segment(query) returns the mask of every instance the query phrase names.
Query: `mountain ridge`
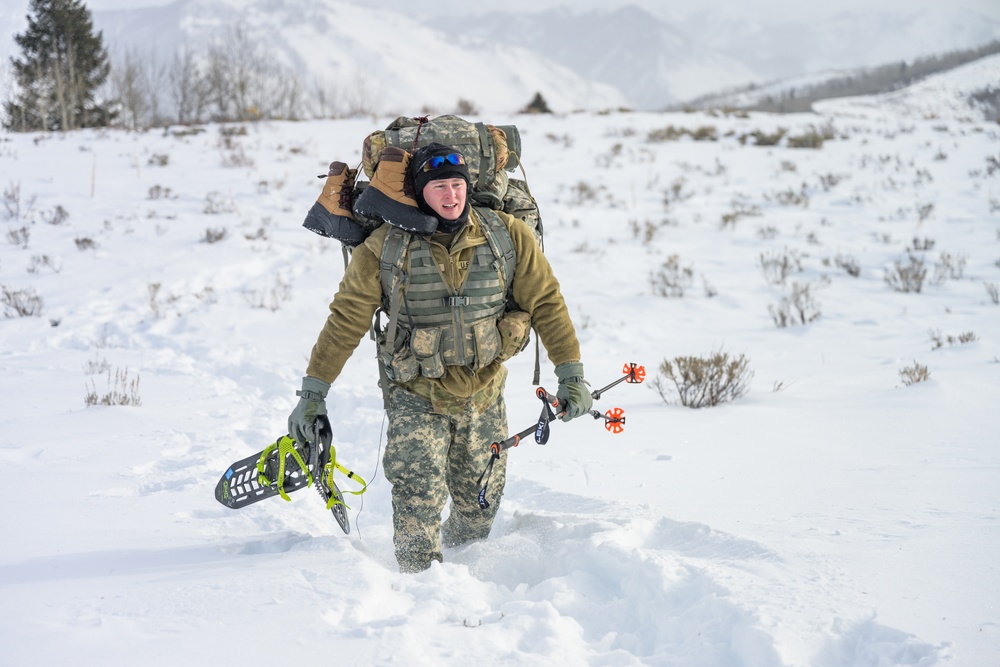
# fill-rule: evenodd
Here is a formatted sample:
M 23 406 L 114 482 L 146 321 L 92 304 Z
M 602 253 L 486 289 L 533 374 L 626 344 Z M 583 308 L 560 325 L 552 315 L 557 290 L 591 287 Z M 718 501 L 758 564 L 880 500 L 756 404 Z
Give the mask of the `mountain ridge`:
M 328 96 L 349 101 L 351 112 L 405 113 L 454 111 L 462 105 L 496 114 L 520 110 L 539 91 L 556 112 L 625 107 L 656 111 L 714 93 L 832 70 L 842 71 L 966 47 L 1000 38 L 1000 21 L 960 8 L 941 8 L 897 14 L 877 13 L 862 16 L 848 11 L 812 24 L 701 11 L 670 22 L 666 8 L 653 13 L 649 3 L 602 9 L 563 6 L 530 13 L 493 12 L 446 16 L 381 9 L 341 0 L 214 0 L 181 0 L 158 7 L 94 11 L 94 21 L 115 59 L 129 52 L 158 59 L 163 67 L 181 46 L 204 52 L 238 26 L 277 65 L 300 80 L 305 97 Z M 23 28 L 24 14 L 9 10 L 0 16 L 0 29 L 12 36 Z M 0 42 L 0 57 L 15 52 L 14 42 Z

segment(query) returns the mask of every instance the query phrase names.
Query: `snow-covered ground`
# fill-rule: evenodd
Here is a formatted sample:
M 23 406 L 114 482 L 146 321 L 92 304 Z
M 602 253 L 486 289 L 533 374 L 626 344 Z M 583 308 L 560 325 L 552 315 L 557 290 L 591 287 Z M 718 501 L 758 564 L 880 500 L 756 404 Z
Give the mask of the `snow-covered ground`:
M 0 523 L 0 665 L 280 663 L 751 666 L 997 665 L 1000 661 L 1000 304 L 1000 126 L 954 120 L 752 115 L 746 118 L 685 114 L 486 118 L 521 127 L 527 175 L 546 222 L 546 247 L 577 323 L 589 379 L 597 388 L 619 377 L 624 362 L 643 363 L 649 380 L 612 389 L 596 406 L 625 408 L 626 430 L 614 436 L 590 419 L 555 425 L 548 445 L 525 444 L 511 452 L 507 492 L 491 539 L 445 552 L 445 563 L 419 575 L 399 575 L 392 554 L 389 488 L 378 467 L 385 429 L 371 341 L 364 340 L 328 399 L 340 460 L 372 482 L 366 495 L 350 501 L 353 532 L 345 537 L 311 490 L 232 512 L 215 501 L 212 489 L 227 465 L 281 436 L 311 347 L 344 267 L 339 246 L 300 228 L 329 160 L 359 161 L 362 138 L 391 119 L 251 125 L 243 136 L 213 125 L 199 134 L 98 132 L 0 135 L 0 184 L 5 189 L 0 271 L 6 302 L 42 306 L 39 315 L 0 319 L 0 459 L 5 475 Z M 748 395 L 734 402 L 699 410 L 664 401 L 653 385 L 663 360 L 715 352 L 745 355 L 754 374 Z M 512 431 L 533 423 L 540 407 L 530 384 L 532 353 L 514 359 L 507 394 Z M 796 134 L 822 127 L 834 136 L 819 149 L 755 146 L 752 132 Z M 718 141 L 648 141 L 651 130 L 715 128 Z M 913 256 L 927 271 L 920 293 L 892 289 Z M 778 327 L 774 316 L 795 292 L 809 324 Z M 141 406 L 85 406 L 85 396 L 117 390 Z M 671 256 L 681 296 L 656 296 Z M 899 371 L 926 365 L 930 379 L 906 386 Z M 543 352 L 543 387 L 556 384 Z
M 866 117 L 937 119 L 962 122 L 979 120 L 996 115 L 996 109 L 986 111 L 983 99 L 976 100 L 970 93 L 974 93 L 995 98 L 1000 87 L 1000 54 L 994 54 L 966 64 L 953 70 L 933 76 L 901 90 L 879 95 L 832 99 L 819 102 L 812 107 L 820 113 Z

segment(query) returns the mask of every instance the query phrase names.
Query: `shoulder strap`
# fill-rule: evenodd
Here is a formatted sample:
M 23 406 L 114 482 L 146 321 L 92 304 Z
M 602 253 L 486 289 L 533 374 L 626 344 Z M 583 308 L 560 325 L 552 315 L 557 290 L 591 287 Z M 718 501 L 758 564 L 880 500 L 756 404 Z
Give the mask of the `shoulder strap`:
M 400 298 L 407 279 L 405 268 L 405 257 L 411 238 L 411 234 L 397 227 L 392 227 L 389 231 L 383 244 L 380 260 L 380 276 L 383 287 L 383 293 L 386 299 L 385 304 L 389 318 L 386 331 L 386 346 L 389 351 L 394 350 L 400 305 Z
M 516 255 L 509 229 L 500 219 L 496 212 L 491 209 L 483 207 L 476 207 L 476 211 L 482 222 L 482 228 L 487 241 L 496 259 L 494 265 L 500 277 L 501 281 L 509 297 L 512 288 L 512 282 L 516 269 Z
M 496 212 L 489 208 L 477 207 L 476 210 L 483 222 L 483 232 L 496 258 L 496 265 L 502 281 L 506 288 L 509 304 L 512 300 L 512 281 L 516 268 L 516 254 L 513 247 L 513 243 L 509 228 L 502 222 Z M 540 382 L 540 351 L 538 335 L 536 331 L 535 340 L 535 362 L 533 378 L 533 385 L 537 386 Z

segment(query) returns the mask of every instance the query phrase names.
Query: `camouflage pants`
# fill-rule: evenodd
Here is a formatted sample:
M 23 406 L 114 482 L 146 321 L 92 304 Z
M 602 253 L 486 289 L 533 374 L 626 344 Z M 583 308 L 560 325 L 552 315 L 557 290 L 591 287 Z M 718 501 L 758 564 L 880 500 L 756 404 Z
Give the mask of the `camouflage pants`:
M 385 476 L 392 485 L 394 540 L 396 558 L 402 572 L 418 572 L 428 568 L 433 560 L 442 561 L 441 546 L 456 546 L 468 541 L 487 537 L 499 506 L 505 482 L 506 451 L 494 464 L 488 495 L 489 509 L 480 509 L 478 502 L 478 479 L 492 457 L 489 447 L 492 442 L 504 439 L 507 434 L 506 410 L 502 393 L 480 414 L 470 399 L 459 414 L 434 414 L 429 402 L 396 386 L 391 389 L 387 448 L 383 458 Z M 450 494 L 452 500 L 450 515 L 442 527 L 441 515 Z

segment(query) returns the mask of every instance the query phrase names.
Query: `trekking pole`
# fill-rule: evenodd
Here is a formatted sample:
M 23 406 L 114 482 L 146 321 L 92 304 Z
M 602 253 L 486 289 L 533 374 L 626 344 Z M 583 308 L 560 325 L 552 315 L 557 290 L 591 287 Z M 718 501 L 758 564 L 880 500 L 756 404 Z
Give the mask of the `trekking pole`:
M 550 433 L 550 424 L 554 419 L 562 417 L 566 411 L 567 402 L 539 387 L 536 391 L 536 395 L 543 403 L 542 411 L 537 422 L 502 441 L 491 443 L 490 448 L 492 455 L 488 464 L 477 482 L 480 486 L 479 497 L 479 506 L 486 510 L 489 506 L 486 497 L 487 488 L 494 464 L 503 451 L 518 446 L 523 439 L 534 433 L 535 443 L 542 445 L 547 443 Z M 641 383 L 645 378 L 645 368 L 634 363 L 626 363 L 623 368 L 624 375 L 610 384 L 591 393 L 593 400 L 599 400 L 604 393 L 622 382 L 633 384 Z M 606 430 L 616 434 L 623 430 L 625 421 L 624 412 L 621 408 L 615 407 L 602 414 L 599 410 L 593 409 L 588 412 L 595 420 L 604 418 Z

